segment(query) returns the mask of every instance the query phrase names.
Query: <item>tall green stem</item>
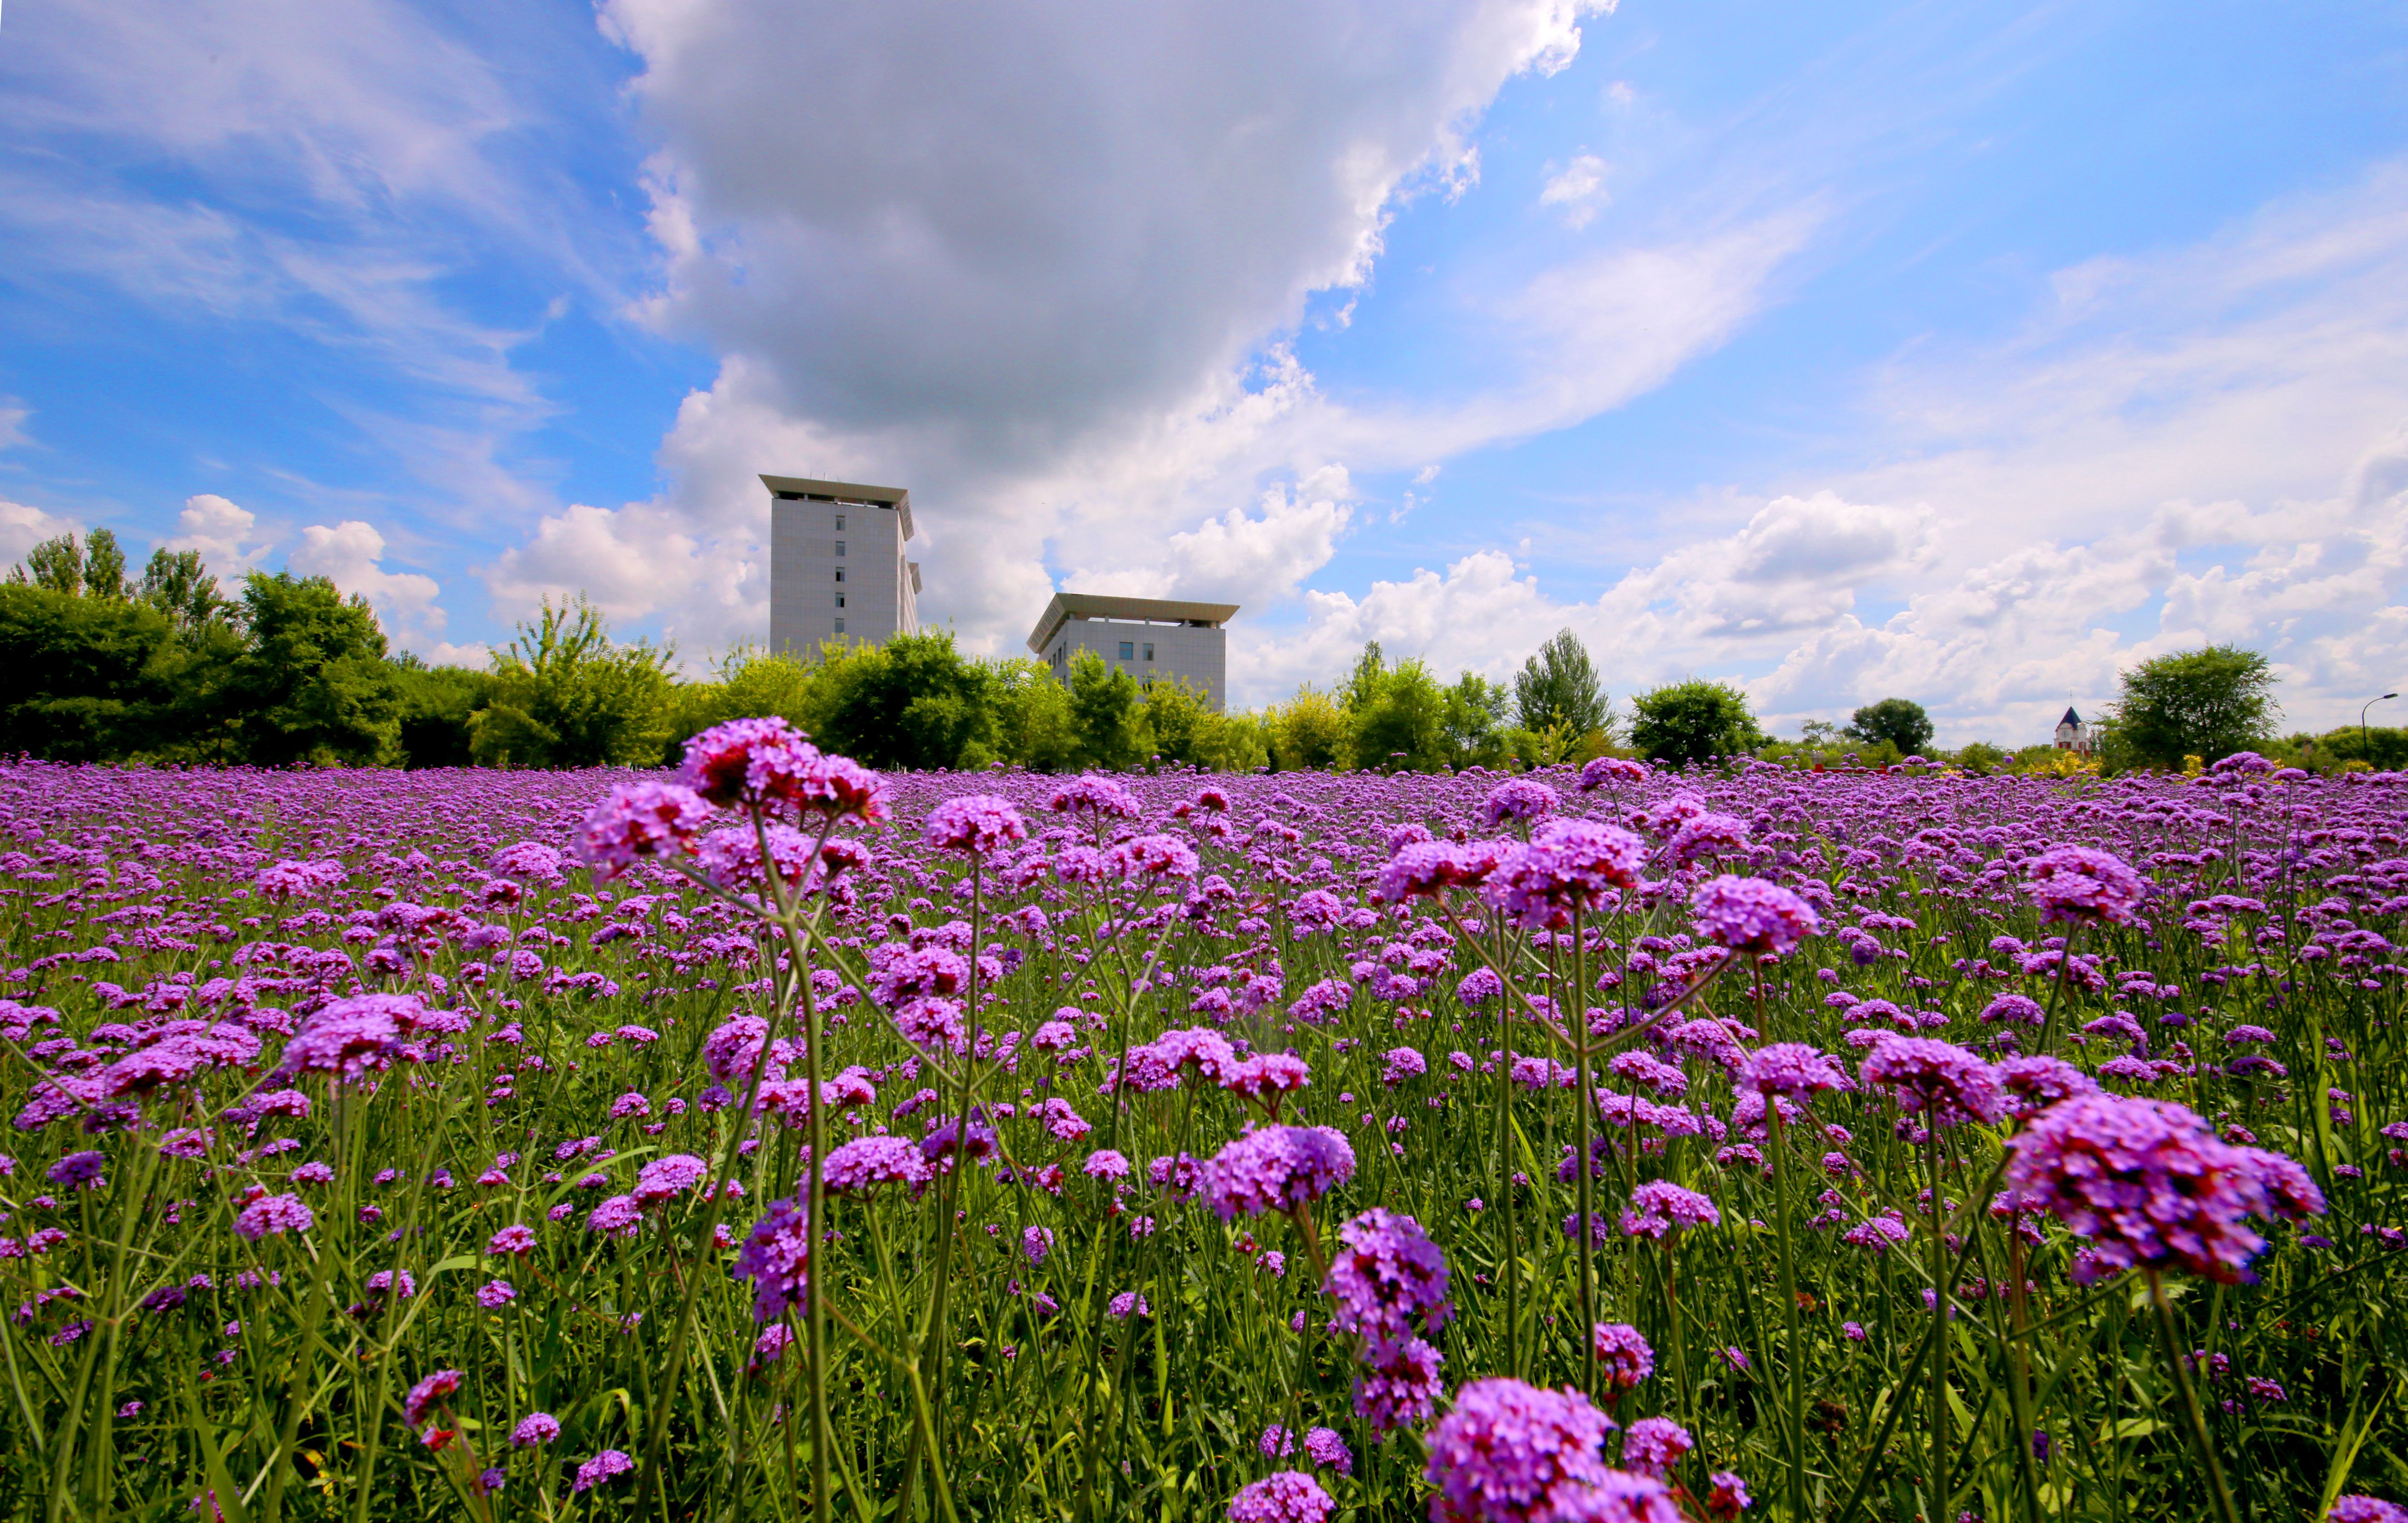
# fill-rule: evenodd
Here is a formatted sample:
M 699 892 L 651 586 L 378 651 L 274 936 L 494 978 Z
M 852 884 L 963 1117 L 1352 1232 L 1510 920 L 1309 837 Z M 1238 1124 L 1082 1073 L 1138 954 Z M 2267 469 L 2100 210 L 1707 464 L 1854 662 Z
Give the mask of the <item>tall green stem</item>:
M 1949 1495 L 1947 1453 L 1950 1414 L 1946 1400 L 1949 1343 L 1947 1324 L 1951 1287 L 1948 1274 L 1940 1141 L 1936 1130 L 1928 1135 L 1925 1145 L 1928 1189 L 1930 1277 L 1934 1301 L 1933 1357 L 1931 1362 L 1929 1513 L 1935 1518 L 1942 1516 Z
M 2239 1523 L 2239 1516 L 2193 1385 L 2184 1366 L 2179 1339 L 2161 1277 L 2154 1269 L 2143 1272 L 2167 1366 L 2177 1391 L 2188 1434 L 2207 1472 L 2220 1523 Z
M 1780 1290 L 1785 1333 L 1786 1393 L 1784 1404 L 1783 1441 L 1788 1459 L 1787 1489 L 1792 1518 L 1806 1519 L 1803 1431 L 1803 1361 L 1796 1285 L 1790 1203 L 1789 1170 L 1777 1096 L 1768 1094 L 1764 1097 L 1773 1174 Z
M 1573 968 L 1571 1008 L 1567 1018 L 1559 1002 L 1558 1017 L 1570 1019 L 1574 1041 L 1577 1090 L 1575 1103 L 1579 1281 L 1577 1302 L 1581 1320 L 1577 1334 L 1583 1350 L 1583 1389 L 1593 1401 L 1597 1394 L 1595 1242 L 1595 1190 L 1591 1146 L 1594 1100 L 1590 1059 L 1590 1031 L 1587 1018 L 1584 945 L 1580 914 L 1575 910 L 1572 918 Z

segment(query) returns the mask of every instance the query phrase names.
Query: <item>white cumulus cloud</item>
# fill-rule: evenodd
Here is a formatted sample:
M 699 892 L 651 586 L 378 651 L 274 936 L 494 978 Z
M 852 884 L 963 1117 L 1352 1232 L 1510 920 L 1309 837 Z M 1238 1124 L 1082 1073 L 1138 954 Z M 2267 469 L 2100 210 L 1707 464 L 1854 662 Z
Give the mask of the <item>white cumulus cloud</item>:
M 439 639 L 447 619 L 437 599 L 441 588 L 434 578 L 418 573 L 388 571 L 382 563 L 387 545 L 382 534 L 364 520 L 345 520 L 335 525 L 308 525 L 301 531 L 301 543 L 287 556 L 287 569 L 299 576 L 325 576 L 344 593 L 364 595 L 376 611 L 389 639 L 398 646 L 438 662 L 481 662 L 483 648 L 454 646 Z
M 272 545 L 257 534 L 255 515 L 219 494 L 204 493 L 189 496 L 179 515 L 176 534 L 162 543 L 169 550 L 195 550 L 230 596 L 243 576 L 255 568 Z
M 37 544 L 64 534 L 80 533 L 83 526 L 79 521 L 55 515 L 30 505 L 0 499 L 0 563 L 15 564 Z

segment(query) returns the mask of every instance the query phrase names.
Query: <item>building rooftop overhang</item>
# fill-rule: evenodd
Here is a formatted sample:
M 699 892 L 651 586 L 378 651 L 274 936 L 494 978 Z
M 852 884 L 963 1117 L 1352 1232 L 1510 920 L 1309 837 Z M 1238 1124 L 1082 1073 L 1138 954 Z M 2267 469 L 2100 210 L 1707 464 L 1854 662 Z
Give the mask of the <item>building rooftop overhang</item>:
M 1239 611 L 1240 605 L 1174 600 L 1151 599 L 1101 594 L 1058 592 L 1054 595 L 1027 642 L 1029 648 L 1041 656 L 1064 623 L 1076 619 L 1102 619 L 1220 627 Z
M 914 534 L 908 489 L 809 478 L 796 478 L 763 474 L 759 478 L 775 497 L 859 504 L 896 510 L 899 516 L 904 539 L 909 540 Z

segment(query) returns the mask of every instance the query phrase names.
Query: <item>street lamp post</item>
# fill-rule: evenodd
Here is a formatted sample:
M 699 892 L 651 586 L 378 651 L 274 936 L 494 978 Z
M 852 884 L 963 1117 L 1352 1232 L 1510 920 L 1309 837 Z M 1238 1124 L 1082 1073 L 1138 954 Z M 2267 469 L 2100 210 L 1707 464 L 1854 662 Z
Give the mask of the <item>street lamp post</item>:
M 2361 747 L 2367 753 L 2365 760 L 2372 766 L 2370 732 L 2367 723 L 2367 713 L 2371 709 L 2372 703 L 2392 700 L 2400 695 L 2396 692 L 2387 692 L 2375 699 L 2371 700 L 2361 707 Z

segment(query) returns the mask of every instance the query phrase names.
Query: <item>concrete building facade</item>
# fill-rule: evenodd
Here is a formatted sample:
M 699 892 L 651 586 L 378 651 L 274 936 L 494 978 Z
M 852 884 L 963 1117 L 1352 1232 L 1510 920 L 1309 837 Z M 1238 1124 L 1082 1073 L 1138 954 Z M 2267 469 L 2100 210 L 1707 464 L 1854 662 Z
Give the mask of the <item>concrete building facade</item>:
M 909 492 L 905 489 L 765 475 L 759 478 L 771 493 L 769 649 L 804 657 L 815 656 L 822 643 L 840 636 L 858 643 L 880 643 L 897 633 L 918 633 L 919 566 L 905 554 L 913 531 Z
M 1027 644 L 1061 683 L 1068 681 L 1070 662 L 1081 649 L 1093 650 L 1111 667 L 1130 673 L 1137 680 L 1182 678 L 1203 693 L 1210 709 L 1225 712 L 1226 698 L 1226 623 L 1239 610 L 1237 605 L 1058 591 L 1050 602 Z

